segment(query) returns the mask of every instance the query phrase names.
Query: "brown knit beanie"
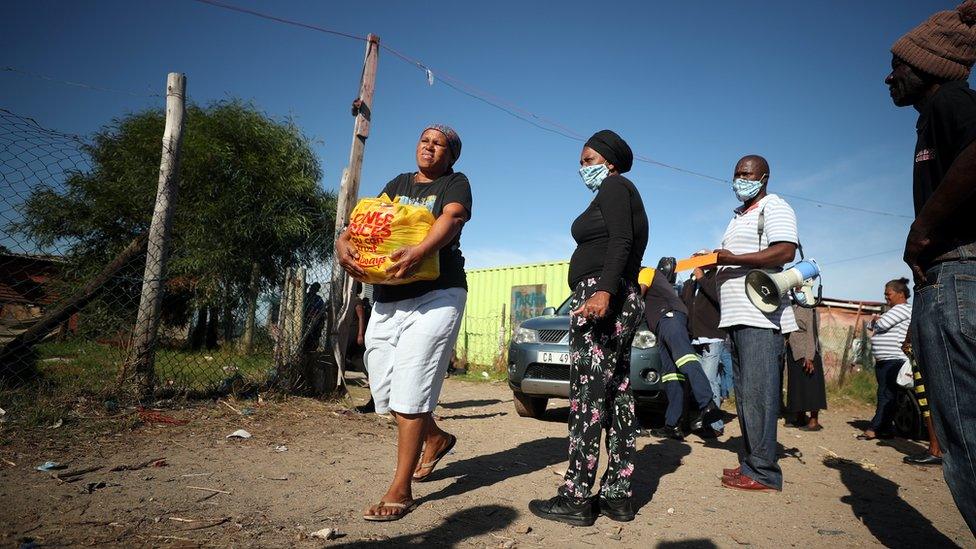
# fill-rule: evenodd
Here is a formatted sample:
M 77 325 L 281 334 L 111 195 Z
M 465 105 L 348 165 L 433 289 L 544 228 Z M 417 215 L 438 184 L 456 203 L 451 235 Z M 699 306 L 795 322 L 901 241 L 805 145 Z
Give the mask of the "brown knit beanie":
M 964 80 L 968 78 L 970 70 L 976 59 L 976 0 L 965 0 L 955 10 L 938 12 L 896 41 L 891 49 L 894 54 L 912 66 L 931 75 L 951 80 Z

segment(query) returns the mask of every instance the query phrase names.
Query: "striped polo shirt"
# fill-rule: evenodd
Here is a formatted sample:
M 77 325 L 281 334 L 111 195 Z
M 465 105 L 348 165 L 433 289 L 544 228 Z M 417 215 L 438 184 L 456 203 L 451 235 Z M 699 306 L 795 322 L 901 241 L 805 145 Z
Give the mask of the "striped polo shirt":
M 908 303 L 896 305 L 879 317 L 871 326 L 874 334 L 871 338 L 872 353 L 876 361 L 889 360 L 907 360 L 902 350 L 902 344 L 905 340 L 910 323 L 912 309 Z
M 787 202 L 774 194 L 769 194 L 758 202 L 757 206 L 744 213 L 741 208 L 736 208 L 723 237 L 721 247 L 737 255 L 757 252 L 767 248 L 772 243 L 785 242 L 798 243 L 798 233 L 795 213 Z M 720 266 L 716 280 L 719 287 L 721 314 L 719 327 L 746 326 L 778 330 L 785 334 L 798 329 L 788 296 L 783 298 L 778 309 L 772 313 L 764 313 L 748 300 L 745 289 L 745 277 L 754 268 L 737 266 Z M 761 238 L 758 231 L 759 212 L 763 212 L 764 222 Z

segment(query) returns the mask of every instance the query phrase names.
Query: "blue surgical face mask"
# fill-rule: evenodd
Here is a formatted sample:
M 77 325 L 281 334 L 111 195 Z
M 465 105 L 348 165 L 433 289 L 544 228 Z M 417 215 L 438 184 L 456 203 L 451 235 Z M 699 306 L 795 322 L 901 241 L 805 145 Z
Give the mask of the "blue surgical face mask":
M 584 183 L 591 191 L 596 192 L 599 188 L 603 181 L 609 174 L 609 169 L 606 164 L 595 164 L 581 167 L 579 171 Z
M 733 181 L 733 190 L 736 196 L 740 201 L 745 202 L 757 196 L 763 185 L 764 175 L 758 180 L 750 180 L 742 178 L 738 178 Z

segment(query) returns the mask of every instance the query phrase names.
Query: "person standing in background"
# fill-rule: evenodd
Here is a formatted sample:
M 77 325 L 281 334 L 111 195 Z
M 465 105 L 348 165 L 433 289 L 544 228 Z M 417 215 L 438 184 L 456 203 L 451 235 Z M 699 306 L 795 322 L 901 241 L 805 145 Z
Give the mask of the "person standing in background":
M 372 310 L 372 305 L 373 285 L 356 281 L 356 287 L 358 288 L 355 309 L 357 325 L 354 341 L 350 341 L 350 351 L 347 351 L 347 356 L 351 356 L 364 360 L 365 346 L 365 335 Z M 371 394 L 368 402 L 361 406 L 356 407 L 357 411 L 364 414 L 375 413 L 375 403 Z M 368 370 L 364 364 L 364 371 L 368 376 Z
M 326 317 L 326 305 L 324 300 L 319 294 L 321 287 L 320 282 L 314 282 L 308 286 L 306 295 L 304 299 L 305 306 L 304 317 L 305 332 L 303 336 L 302 349 L 304 353 L 314 352 L 318 349 L 322 333 L 325 325 Z
M 695 406 L 696 412 L 691 422 L 691 431 L 700 432 L 715 421 L 721 422 L 719 409 L 708 379 L 690 340 L 688 328 L 688 309 L 677 294 L 674 285 L 674 270 L 662 269 L 661 264 L 667 264 L 671 258 L 662 258 L 658 269 L 644 268 L 640 272 L 637 280 L 645 297 L 645 316 L 648 329 L 655 334 L 660 349 L 661 379 L 668 400 L 664 428 L 651 430 L 651 434 L 662 438 L 683 439 L 684 434 L 679 423 L 685 407 L 684 392 L 685 386 L 689 387 Z
M 722 363 L 722 355 L 725 350 L 725 332 L 718 327 L 720 319 L 720 304 L 716 279 L 716 269 L 712 268 L 705 270 L 697 267 L 682 288 L 682 299 L 689 311 L 692 344 L 700 357 L 701 366 L 710 384 L 716 407 L 720 406 L 722 402 L 721 378 L 724 367 Z M 721 436 L 724 432 L 724 422 L 720 418 L 704 428 L 710 430 L 706 436 Z
M 876 412 L 868 428 L 856 438 L 862 440 L 873 440 L 877 438 L 890 438 L 892 422 L 896 403 L 895 398 L 899 387 L 897 383 L 897 374 L 907 358 L 901 349 L 908 331 L 912 314 L 912 307 L 907 303 L 910 293 L 906 278 L 889 281 L 886 285 L 884 293 L 886 304 L 891 308 L 881 316 L 875 318 L 868 327 L 873 333 L 871 340 L 871 350 L 875 360 L 875 371 L 877 382 L 877 403 Z
M 373 292 L 373 286 L 370 284 L 361 284 L 361 290 L 358 294 L 358 302 L 356 306 L 357 328 L 356 344 L 361 347 L 365 347 L 365 338 L 366 330 L 372 310 Z
M 733 363 L 731 351 L 731 340 L 727 334 L 721 346 L 720 357 L 722 367 L 720 376 L 721 390 L 721 395 L 723 399 L 728 398 L 733 394 L 734 379 L 733 368 Z
M 931 466 L 941 466 L 943 462 L 942 451 L 936 435 L 923 377 L 914 357 L 911 344 L 911 330 L 901 348 L 912 364 L 912 369 L 914 385 L 913 389 L 925 424 L 928 438 L 928 448 L 923 452 L 903 456 L 904 463 L 912 465 Z
M 787 421 L 793 420 L 793 425 L 804 431 L 819 431 L 823 428 L 819 421 L 819 411 L 827 408 L 825 380 L 819 341 L 819 312 L 814 308 L 808 308 L 794 304 L 793 308 L 798 330 L 787 335 L 786 367 L 787 375 L 786 407 Z
M 919 113 L 916 128 L 917 140 L 914 152 L 913 192 L 916 216 L 906 240 L 904 260 L 913 271 L 916 287 L 912 324 L 912 344 L 929 393 L 936 433 L 943 451 L 944 476 L 958 508 L 972 532 L 976 533 L 976 397 L 976 285 L 976 225 L 971 217 L 976 208 L 976 93 L 966 82 L 976 58 L 976 0 L 965 0 L 954 10 L 940 11 L 896 41 L 892 47 L 892 70 L 885 80 L 892 102 L 899 107 L 913 106 Z

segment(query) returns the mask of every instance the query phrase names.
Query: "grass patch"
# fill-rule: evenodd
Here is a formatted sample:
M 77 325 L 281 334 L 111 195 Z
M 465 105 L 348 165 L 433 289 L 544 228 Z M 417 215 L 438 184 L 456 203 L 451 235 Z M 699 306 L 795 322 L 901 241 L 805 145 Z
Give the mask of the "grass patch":
M 876 406 L 877 383 L 873 371 L 858 370 L 847 374 L 843 387 L 836 380 L 826 384 L 828 405 L 848 403 L 862 405 Z M 735 409 L 735 396 L 733 392 L 723 405 L 729 409 Z
M 877 385 L 874 372 L 863 370 L 847 373 L 843 387 L 836 381 L 827 384 L 828 402 L 847 402 L 876 406 Z
M 88 340 L 77 339 L 44 343 L 36 347 L 38 378 L 26 385 L 0 386 L 0 406 L 7 410 L 7 419 L 28 426 L 48 425 L 69 415 L 70 411 L 84 406 L 104 408 L 105 402 L 114 400 L 119 392 L 118 379 L 119 369 L 127 357 L 127 350 L 114 345 L 98 343 Z M 247 381 L 263 382 L 274 363 L 270 350 L 243 356 L 231 350 L 217 349 L 209 351 L 184 351 L 172 349 L 159 349 L 156 354 L 155 370 L 160 388 L 205 392 L 217 388 L 222 381 L 237 373 Z
M 474 364 L 468 363 L 466 373 L 453 376 L 455 379 L 467 381 L 491 382 L 504 381 L 508 379 L 507 370 L 504 365 L 488 365 Z
M 182 389 L 199 390 L 204 391 L 217 385 L 236 371 L 246 380 L 263 381 L 273 366 L 273 359 L 270 352 L 253 354 L 245 356 L 235 351 L 219 350 L 190 352 L 174 350 L 159 350 L 156 355 L 156 372 L 161 385 L 167 385 Z

